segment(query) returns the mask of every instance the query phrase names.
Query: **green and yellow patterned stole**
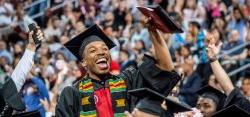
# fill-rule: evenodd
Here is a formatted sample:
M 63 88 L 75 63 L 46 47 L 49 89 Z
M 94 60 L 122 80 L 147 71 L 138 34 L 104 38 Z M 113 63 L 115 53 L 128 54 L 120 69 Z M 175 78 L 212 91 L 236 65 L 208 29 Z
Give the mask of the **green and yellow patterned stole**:
M 111 96 L 112 100 L 112 108 L 114 113 L 114 117 L 124 117 L 126 116 L 124 113 L 126 106 L 126 85 L 124 79 L 120 77 L 116 76 L 111 76 L 111 78 L 105 81 L 108 82 Z M 93 81 L 92 83 L 91 79 L 87 78 L 82 80 L 79 85 L 79 91 L 82 97 L 81 100 L 81 106 L 80 117 L 96 117 L 97 115 L 94 98 L 94 91 L 95 87 Z

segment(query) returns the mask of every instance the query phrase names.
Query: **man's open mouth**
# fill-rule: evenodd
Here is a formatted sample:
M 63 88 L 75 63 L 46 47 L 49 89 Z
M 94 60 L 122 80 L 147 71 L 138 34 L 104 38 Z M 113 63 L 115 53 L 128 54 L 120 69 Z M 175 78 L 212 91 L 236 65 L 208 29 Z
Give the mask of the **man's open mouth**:
M 96 62 L 97 66 L 101 69 L 107 69 L 108 67 L 108 60 L 105 58 L 99 58 Z

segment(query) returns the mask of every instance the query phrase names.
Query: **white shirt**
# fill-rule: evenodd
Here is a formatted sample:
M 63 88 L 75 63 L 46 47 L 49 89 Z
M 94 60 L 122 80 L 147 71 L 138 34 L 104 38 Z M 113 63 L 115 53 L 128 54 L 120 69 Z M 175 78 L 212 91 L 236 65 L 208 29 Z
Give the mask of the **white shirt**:
M 11 13 L 15 12 L 14 11 L 13 6 L 9 3 L 4 3 L 4 5 L 2 6 L 0 6 L 0 25 L 7 25 L 11 24 L 11 16 L 9 16 L 3 15 L 9 11 Z
M 22 57 L 15 68 L 11 76 L 11 77 L 15 84 L 17 88 L 18 92 L 20 91 L 22 87 L 25 82 L 26 77 L 31 69 L 33 64 L 34 64 L 33 57 L 34 59 L 35 52 L 32 51 L 28 49 L 26 49 L 23 56 Z

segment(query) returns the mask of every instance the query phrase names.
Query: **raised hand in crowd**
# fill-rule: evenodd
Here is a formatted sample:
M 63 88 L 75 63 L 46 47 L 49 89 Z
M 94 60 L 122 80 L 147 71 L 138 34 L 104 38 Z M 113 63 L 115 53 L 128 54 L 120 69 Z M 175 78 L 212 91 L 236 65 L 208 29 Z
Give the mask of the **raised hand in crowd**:
M 30 31 L 29 33 L 28 42 L 27 49 L 28 49 L 34 52 L 36 51 L 36 45 L 34 41 L 33 35 L 35 35 L 36 38 L 40 41 L 46 40 L 45 39 L 44 34 L 38 25 L 37 27 L 36 25 L 37 31 L 38 32 Z
M 234 87 L 229 77 L 225 71 L 220 64 L 216 57 L 219 52 L 219 49 L 222 44 L 221 43 L 217 45 L 216 45 L 214 40 L 215 40 L 213 35 L 212 34 L 208 34 L 207 36 L 207 40 L 208 44 L 206 49 L 207 51 L 207 55 L 210 61 L 211 67 L 215 76 L 218 79 L 216 79 L 220 84 L 226 95 L 229 95 L 234 88 Z
M 155 56 L 154 56 L 155 58 L 158 62 L 157 66 L 163 70 L 168 71 L 172 71 L 174 69 L 174 65 L 169 51 L 165 40 L 164 39 L 164 38 L 160 31 L 157 30 L 155 26 L 150 24 L 150 23 L 152 19 L 150 18 L 148 18 L 144 20 L 143 23 L 145 23 L 148 28 L 148 29 L 153 45 Z

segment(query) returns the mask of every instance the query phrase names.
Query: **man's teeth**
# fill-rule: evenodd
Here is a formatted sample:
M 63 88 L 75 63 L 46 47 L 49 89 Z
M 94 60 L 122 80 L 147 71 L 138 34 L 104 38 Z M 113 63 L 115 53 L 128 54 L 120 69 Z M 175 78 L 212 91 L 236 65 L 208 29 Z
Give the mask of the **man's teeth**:
M 101 62 L 105 62 L 108 61 L 104 58 L 100 58 L 102 59 L 98 59 L 97 62 L 97 63 Z

